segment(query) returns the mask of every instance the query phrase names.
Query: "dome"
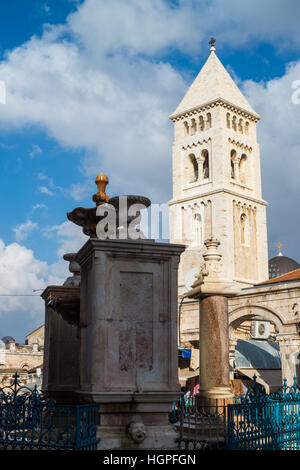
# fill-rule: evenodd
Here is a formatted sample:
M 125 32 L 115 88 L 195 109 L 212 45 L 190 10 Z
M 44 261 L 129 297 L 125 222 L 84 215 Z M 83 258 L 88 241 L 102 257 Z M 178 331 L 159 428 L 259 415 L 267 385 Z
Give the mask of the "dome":
M 2 341 L 6 344 L 7 344 L 11 341 L 15 341 L 14 338 L 13 338 L 10 336 L 6 336 L 2 338 Z
M 274 257 L 269 260 L 269 279 L 273 278 L 297 269 L 300 268 L 300 264 L 294 260 L 288 257 L 280 255 L 279 255 L 275 257 Z

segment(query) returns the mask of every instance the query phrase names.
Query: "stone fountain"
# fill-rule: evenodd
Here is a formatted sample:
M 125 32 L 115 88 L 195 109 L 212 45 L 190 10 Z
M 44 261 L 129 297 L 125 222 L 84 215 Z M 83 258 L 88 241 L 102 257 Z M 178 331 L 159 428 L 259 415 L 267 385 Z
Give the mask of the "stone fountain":
M 124 211 L 124 195 L 109 199 L 104 192 L 109 179 L 104 175 L 98 175 L 96 182 L 98 190 L 93 199 L 97 206 L 91 209 L 77 208 L 68 214 L 69 220 L 79 225 L 90 238 L 76 255 L 75 260 L 80 267 L 80 314 L 76 313 L 74 304 L 74 316 L 70 315 L 70 300 L 58 297 L 52 307 L 57 309 L 56 315 L 71 327 L 70 321 L 77 320 L 72 326 L 76 328 L 79 336 L 79 383 L 75 393 L 79 400 L 86 402 L 95 402 L 100 404 L 98 433 L 100 449 L 175 449 L 177 434 L 167 420 L 173 401 L 179 397 L 177 346 L 177 273 L 180 256 L 185 246 L 147 240 L 139 230 L 140 209 L 149 207 L 150 200 L 141 196 L 126 196 L 126 211 Z M 99 234 L 98 227 L 109 211 L 115 214 L 117 232 L 112 235 L 110 229 Z

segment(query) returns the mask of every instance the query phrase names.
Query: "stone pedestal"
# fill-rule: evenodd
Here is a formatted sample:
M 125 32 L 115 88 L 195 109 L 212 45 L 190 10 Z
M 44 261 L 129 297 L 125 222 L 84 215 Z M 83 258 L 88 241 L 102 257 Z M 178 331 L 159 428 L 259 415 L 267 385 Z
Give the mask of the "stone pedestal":
M 79 251 L 76 258 L 81 267 L 81 303 L 80 324 L 85 325 L 81 330 L 80 388 L 77 393 L 86 401 L 100 403 L 98 435 L 100 439 L 99 449 L 131 449 L 176 448 L 176 434 L 168 422 L 168 415 L 173 401 L 178 399 L 180 392 L 178 380 L 177 337 L 177 271 L 180 255 L 185 248 L 180 245 L 160 244 L 152 241 L 110 240 L 90 239 Z
M 232 399 L 232 394 L 229 384 L 229 350 L 228 327 L 228 301 L 227 297 L 220 295 L 211 295 L 200 300 L 200 375 L 199 381 L 200 385 L 198 397 L 202 399 L 214 400 L 219 399 Z
M 69 324 L 55 309 L 50 307 L 52 301 L 60 298 L 71 299 L 77 298 L 79 303 L 79 297 L 80 291 L 79 287 L 48 286 L 42 294 L 42 297 L 45 301 L 45 325 L 44 358 L 43 381 L 42 389 L 44 393 L 53 398 L 58 402 L 65 402 L 69 403 L 79 400 L 75 392 L 79 385 L 79 352 L 80 342 L 78 334 L 78 327 L 74 324 Z

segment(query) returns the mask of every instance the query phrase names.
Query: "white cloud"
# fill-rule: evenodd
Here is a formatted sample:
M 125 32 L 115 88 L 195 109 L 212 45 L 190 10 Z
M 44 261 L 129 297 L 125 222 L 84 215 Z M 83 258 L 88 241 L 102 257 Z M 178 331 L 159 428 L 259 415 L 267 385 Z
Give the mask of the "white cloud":
M 9 315 L 9 318 L 14 320 L 14 330 L 10 333 L 21 336 L 24 332 L 19 331 L 19 325 L 27 325 L 27 333 L 33 328 L 38 326 L 44 322 L 44 303 L 40 297 L 40 291 L 50 284 L 56 284 L 61 285 L 66 277 L 62 275 L 62 268 L 56 264 L 51 265 L 36 259 L 32 251 L 17 243 L 6 245 L 0 238 L 0 315 L 3 323 L 3 318 Z M 1 333 L 6 334 L 10 332 L 4 331 L 2 323 Z M 37 289 L 39 292 L 32 292 Z
M 185 90 L 184 80 L 169 64 L 138 58 L 133 62 L 124 54 L 109 59 L 102 48 L 102 56 L 93 57 L 93 52 L 88 43 L 83 45 L 86 13 L 95 9 L 94 15 L 100 18 L 99 3 L 88 1 L 84 5 L 87 10 L 80 8 L 78 13 L 70 18 L 67 27 L 58 27 L 48 28 L 41 39 L 34 37 L 27 43 L 9 53 L 6 60 L 0 63 L 0 77 L 4 77 L 7 84 L 7 103 L 5 111 L 0 110 L 0 121 L 3 126 L 23 126 L 29 123 L 42 127 L 63 146 L 76 149 L 86 149 L 86 156 L 83 162 L 83 171 L 89 181 L 101 171 L 107 172 L 111 176 L 112 192 L 121 186 L 123 191 L 154 193 L 161 197 L 168 198 L 163 181 L 163 174 L 171 171 L 171 160 L 169 156 L 172 127 L 167 117 Z M 78 38 L 78 42 L 62 41 L 60 35 L 62 31 Z M 39 190 L 50 195 L 55 190 L 47 184 L 40 186 Z M 152 9 L 150 3 L 147 9 L 142 8 L 141 14 L 145 14 Z M 140 21 L 140 16 L 134 16 L 133 21 Z M 159 14 L 155 13 L 152 21 L 156 20 Z M 129 9 L 138 7 L 134 2 Z M 149 22 L 149 34 L 153 23 Z M 151 174 L 156 173 L 156 177 L 152 179 Z M 102 43 L 102 39 L 98 37 L 97 41 Z M 106 12 L 107 7 L 101 3 Z M 160 172 L 156 171 L 160 166 Z
M 39 203 L 36 204 L 32 206 L 32 210 L 42 209 L 43 208 L 47 208 L 47 205 Z
M 21 241 L 26 239 L 38 226 L 38 224 L 29 220 L 25 223 L 21 224 L 14 228 L 13 229 L 14 233 L 15 231 L 15 237 L 17 241 Z
M 247 45 L 251 47 L 259 42 L 269 42 L 281 48 L 299 47 L 300 43 L 298 19 L 300 11 L 300 4 L 292 0 L 254 0 L 250 2 L 242 2 L 238 0 L 189 0 L 178 0 L 176 4 L 169 1 L 157 0 L 130 0 L 126 2 L 122 0 L 111 0 L 107 2 L 100 2 L 96 0 L 87 0 L 80 6 L 78 11 L 70 15 L 68 21 L 68 27 L 75 37 L 79 39 L 89 53 L 98 58 L 106 54 L 114 54 L 119 53 L 131 55 L 140 54 L 152 55 L 165 52 L 166 48 L 178 49 L 186 55 L 197 53 L 203 45 L 208 48 L 207 43 L 211 35 L 216 35 L 218 47 L 232 47 L 236 48 Z
M 258 125 L 258 139 L 261 145 L 261 156 L 263 187 L 263 194 L 270 204 L 268 209 L 269 229 L 270 250 L 272 255 L 277 254 L 276 244 L 280 241 L 284 243 L 283 252 L 287 256 L 292 253 L 299 253 L 299 243 L 297 235 L 299 231 L 300 219 L 298 208 L 300 203 L 299 188 L 300 160 L 300 136 L 299 132 L 300 106 L 292 103 L 292 93 L 296 90 L 292 88 L 293 81 L 300 79 L 300 62 L 288 64 L 286 72 L 282 77 L 271 80 L 266 83 L 256 83 L 252 81 L 246 82 L 244 86 L 246 92 L 253 107 L 263 117 Z M 300 254 L 297 260 L 300 262 Z
M 41 9 L 44 13 L 49 14 L 51 14 L 51 9 L 47 4 L 43 4 L 41 7 Z
M 76 225 L 69 221 L 67 221 L 59 225 L 56 225 L 44 230 L 43 232 L 46 237 L 54 237 L 58 240 L 59 248 L 57 254 L 60 259 L 66 253 L 73 252 L 77 252 L 81 247 L 88 239 L 88 237 L 82 233 L 82 228 Z
M 86 155 L 82 163 L 83 174 L 88 183 L 71 187 L 68 192 L 76 199 L 85 194 L 92 179 L 101 171 L 108 173 L 111 181 L 108 193 L 121 192 L 146 194 L 156 201 L 164 201 L 169 198 L 171 190 L 171 180 L 165 176 L 171 174 L 171 157 L 172 125 L 167 118 L 186 91 L 187 86 L 182 76 L 169 64 L 159 59 L 166 50 L 178 49 L 185 54 L 196 54 L 204 46 L 208 53 L 208 39 L 212 33 L 217 36 L 219 46 L 236 47 L 266 39 L 283 47 L 288 42 L 297 45 L 298 27 L 295 12 L 300 6 L 279 0 L 240 2 L 236 0 L 220 1 L 178 1 L 175 5 L 162 0 L 131 1 L 115 0 L 104 2 L 86 0 L 68 18 L 66 24 L 57 26 L 46 26 L 41 38 L 34 36 L 26 43 L 8 53 L 6 59 L 0 62 L 0 77 L 5 80 L 7 88 L 7 105 L 0 109 L 0 124 L 4 127 L 14 126 L 21 127 L 30 124 L 42 127 L 63 146 L 74 149 L 85 149 Z M 47 183 L 38 188 L 44 194 L 53 195 L 56 188 Z
M 45 186 L 39 186 L 38 189 L 42 194 L 47 194 L 45 195 L 53 196 L 54 194 L 54 192 L 50 190 L 50 189 Z
M 38 186 L 38 190 L 42 193 L 47 195 L 52 196 L 58 191 L 63 192 L 61 193 L 66 193 L 66 191 L 62 187 L 55 184 L 52 178 L 49 177 L 49 176 L 42 173 L 38 173 L 36 178 L 40 181 L 44 181 L 46 185 L 41 186 Z
M 42 153 L 42 150 L 39 145 L 33 144 L 32 145 L 32 149 L 29 153 L 29 157 L 32 159 L 37 155 Z

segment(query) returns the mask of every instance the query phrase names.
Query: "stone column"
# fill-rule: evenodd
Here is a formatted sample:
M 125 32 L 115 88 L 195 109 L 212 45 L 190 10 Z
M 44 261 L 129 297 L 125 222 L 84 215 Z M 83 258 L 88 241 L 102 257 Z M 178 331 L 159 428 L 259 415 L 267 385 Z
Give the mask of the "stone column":
M 228 296 L 234 295 L 237 291 L 233 283 L 222 277 L 223 271 L 223 264 L 221 260 L 222 256 L 217 249 L 220 243 L 217 239 L 212 238 L 205 241 L 206 250 L 203 255 L 204 261 L 196 281 L 192 286 L 192 290 L 185 295 L 191 298 L 199 298 L 200 362 L 200 375 L 199 380 L 200 384 L 198 398 L 202 404 L 209 404 L 211 399 L 215 405 L 217 399 L 232 399 L 233 395 L 230 388 L 229 367 L 229 337 L 228 314 Z
M 198 181 L 202 182 L 203 180 L 203 165 L 205 160 L 203 159 L 201 155 L 197 157 L 196 156 L 196 160 L 198 165 Z
M 228 327 L 228 301 L 227 297 L 220 295 L 211 295 L 200 299 L 200 359 L 199 398 L 217 399 L 232 398 L 232 395 L 229 384 L 229 350 Z
M 300 335 L 296 332 L 289 334 L 279 334 L 276 338 L 279 343 L 281 355 L 282 371 L 282 380 L 286 378 L 287 380 L 287 385 L 290 386 L 293 384 L 294 377 L 296 377 L 298 386 L 300 386 Z
M 230 380 L 234 380 L 235 361 L 235 353 L 237 342 L 237 340 L 230 338 L 229 341 L 229 370 Z
M 178 293 L 177 272 L 180 255 L 185 248 L 181 245 L 160 244 L 150 240 L 110 240 L 90 239 L 79 251 L 76 258 L 81 266 L 81 314 L 80 322 L 86 326 L 81 329 L 80 387 L 77 393 L 88 402 L 100 403 L 99 425 L 97 434 L 100 440 L 98 449 L 176 449 L 176 433 L 167 420 L 173 401 L 178 399 L 180 392 L 178 376 L 177 325 L 177 297 Z

